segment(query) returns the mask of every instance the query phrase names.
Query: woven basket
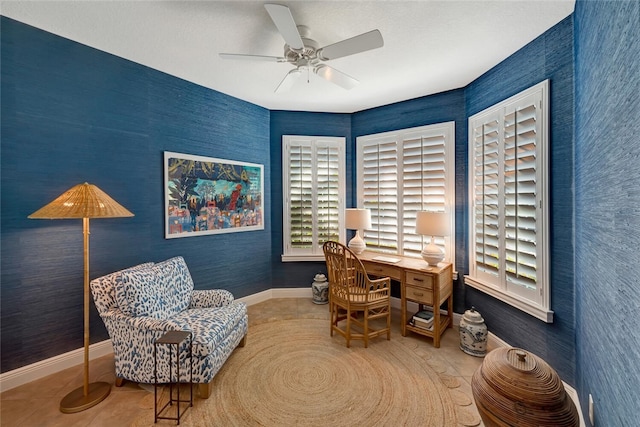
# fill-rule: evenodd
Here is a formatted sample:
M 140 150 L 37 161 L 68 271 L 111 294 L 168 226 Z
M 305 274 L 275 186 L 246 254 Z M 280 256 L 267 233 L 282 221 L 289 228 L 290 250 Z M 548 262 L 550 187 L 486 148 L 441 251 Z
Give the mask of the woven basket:
M 579 415 L 573 402 L 566 392 L 558 374 L 543 360 L 534 354 L 518 348 L 500 348 L 490 352 L 472 377 L 472 392 L 480 414 L 485 426 L 579 426 Z

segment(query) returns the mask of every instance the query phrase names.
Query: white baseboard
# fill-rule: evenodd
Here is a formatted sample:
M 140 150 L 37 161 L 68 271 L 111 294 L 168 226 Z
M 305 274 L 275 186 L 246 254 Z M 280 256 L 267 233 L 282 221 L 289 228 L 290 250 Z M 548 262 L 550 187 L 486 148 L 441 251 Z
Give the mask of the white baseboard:
M 84 347 L 72 351 L 55 356 L 51 358 L 4 373 L 0 375 L 0 393 L 19 386 L 83 363 L 84 359 Z M 113 353 L 113 348 L 110 340 L 106 340 L 89 346 L 89 359 L 91 360 Z
M 0 393 L 27 383 L 83 363 L 84 349 L 81 348 L 4 373 L 0 375 Z M 249 305 L 253 305 L 274 298 L 312 298 L 311 287 L 305 288 L 274 288 L 237 299 Z M 89 359 L 91 360 L 113 353 L 111 339 L 90 345 Z M 575 389 L 563 382 L 566 390 L 576 405 L 580 418 L 580 426 L 585 427 L 579 400 Z M 507 342 L 489 332 L 488 345 L 491 348 L 510 346 Z M 401 309 L 401 298 L 391 297 L 391 308 Z M 453 320 L 453 325 L 459 325 L 462 314 L 454 313 Z M 411 311 L 418 311 L 418 305 L 408 301 L 407 309 Z

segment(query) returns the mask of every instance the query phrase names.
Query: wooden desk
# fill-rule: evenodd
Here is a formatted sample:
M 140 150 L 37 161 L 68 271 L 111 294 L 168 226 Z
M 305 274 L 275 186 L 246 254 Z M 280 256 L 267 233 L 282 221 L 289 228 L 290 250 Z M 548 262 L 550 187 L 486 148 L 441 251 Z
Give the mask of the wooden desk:
M 436 348 L 440 348 L 440 338 L 447 328 L 452 327 L 453 308 L 452 293 L 452 263 L 439 263 L 437 267 L 431 267 L 422 259 L 365 251 L 358 255 L 369 275 L 381 277 L 389 277 L 400 282 L 401 288 L 401 328 L 402 336 L 406 336 L 407 330 L 433 338 L 433 344 Z M 414 313 L 407 314 L 407 301 L 418 303 L 421 310 L 429 306 L 434 312 L 434 325 L 432 331 L 410 325 L 409 321 Z M 400 259 L 399 262 L 394 263 L 373 259 L 382 256 Z M 447 311 L 445 315 L 440 314 L 440 306 L 447 301 Z

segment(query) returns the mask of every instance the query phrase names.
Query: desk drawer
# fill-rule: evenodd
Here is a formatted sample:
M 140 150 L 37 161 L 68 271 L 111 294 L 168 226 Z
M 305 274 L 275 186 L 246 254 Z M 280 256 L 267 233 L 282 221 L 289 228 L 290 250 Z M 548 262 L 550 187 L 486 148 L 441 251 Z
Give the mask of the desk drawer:
M 432 291 L 433 287 L 434 280 L 432 275 L 416 273 L 412 272 L 406 272 L 406 285 L 408 285 L 425 288 Z
M 401 280 L 402 276 L 402 270 L 391 266 L 383 265 L 376 263 L 370 263 L 366 261 L 363 261 L 363 264 L 367 273 L 368 274 L 373 276 L 382 277 L 389 277 L 396 280 Z
M 420 303 L 429 305 L 433 305 L 433 294 L 431 290 L 420 287 L 406 286 L 406 299 L 414 301 Z

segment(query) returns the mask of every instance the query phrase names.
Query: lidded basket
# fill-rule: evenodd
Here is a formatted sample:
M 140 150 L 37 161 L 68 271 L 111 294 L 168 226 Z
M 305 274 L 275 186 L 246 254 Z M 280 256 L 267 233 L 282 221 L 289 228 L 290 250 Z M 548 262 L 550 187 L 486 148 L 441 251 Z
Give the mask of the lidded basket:
M 575 406 L 558 375 L 543 359 L 523 349 L 506 347 L 496 349 L 487 354 L 481 366 L 477 369 L 472 378 L 472 391 L 477 407 L 485 426 L 553 426 L 558 427 L 579 426 L 579 416 Z

